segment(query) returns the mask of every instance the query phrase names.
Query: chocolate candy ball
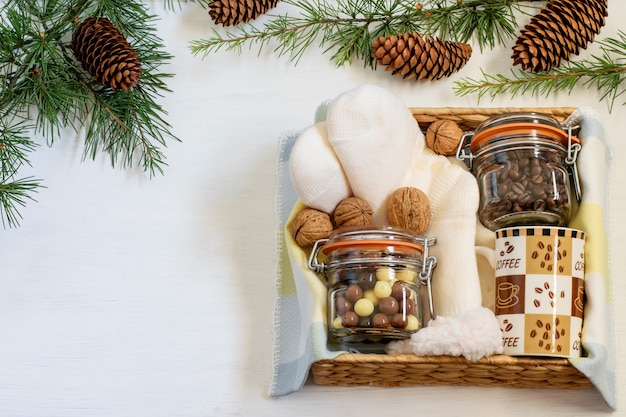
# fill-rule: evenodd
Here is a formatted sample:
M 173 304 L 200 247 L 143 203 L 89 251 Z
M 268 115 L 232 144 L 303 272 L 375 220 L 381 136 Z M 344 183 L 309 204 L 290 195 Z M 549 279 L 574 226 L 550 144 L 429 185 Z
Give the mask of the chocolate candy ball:
M 396 300 L 401 301 L 409 298 L 410 293 L 410 290 L 404 286 L 401 282 L 397 281 L 393 284 L 392 289 L 392 291 L 391 296 L 395 298 Z
M 404 328 L 408 325 L 408 320 L 407 316 L 402 313 L 395 313 L 391 318 L 391 325 L 395 328 Z
M 378 313 L 373 316 L 372 321 L 372 325 L 376 328 L 383 328 L 387 327 L 390 323 L 389 318 L 386 314 L 380 313 Z
M 360 298 L 354 305 L 354 310 L 358 315 L 362 317 L 369 316 L 374 310 L 374 304 L 369 299 L 365 298 Z
M 345 313 L 344 312 L 342 319 L 342 323 L 344 327 L 354 327 L 358 325 L 359 321 L 359 316 L 353 311 L 349 311 Z
M 389 267 L 381 267 L 376 270 L 376 276 L 377 280 L 382 281 L 386 281 L 388 282 L 395 278 L 395 271 L 393 268 Z
M 413 315 L 413 317 L 416 313 L 416 304 L 414 300 L 410 299 L 406 299 L 404 303 L 404 312 L 408 315 Z
M 350 284 L 347 289 L 345 296 L 349 301 L 354 303 L 355 302 L 359 299 L 363 297 L 363 291 L 360 286 L 355 284 Z
M 417 278 L 417 273 L 415 270 L 406 268 L 405 269 L 401 269 L 397 271 L 396 272 L 396 279 L 406 282 L 415 282 Z
M 399 304 L 397 299 L 391 296 L 387 296 L 389 297 L 382 298 L 379 303 L 379 308 L 380 312 L 389 315 L 393 315 L 399 311 Z
M 353 303 L 349 301 L 346 297 L 342 296 L 339 296 L 335 298 L 335 308 L 337 313 L 341 315 L 348 311 L 352 310 L 353 306 Z
M 364 290 L 371 289 L 373 289 L 377 281 L 377 279 L 374 271 L 370 271 L 366 270 L 361 272 L 358 275 L 358 283 L 360 287 Z
M 361 317 L 359 320 L 359 327 L 371 328 L 372 326 L 371 316 L 366 316 L 368 317 Z
M 374 287 L 374 292 L 377 297 L 381 299 L 390 296 L 392 291 L 392 287 L 388 281 L 377 281 Z

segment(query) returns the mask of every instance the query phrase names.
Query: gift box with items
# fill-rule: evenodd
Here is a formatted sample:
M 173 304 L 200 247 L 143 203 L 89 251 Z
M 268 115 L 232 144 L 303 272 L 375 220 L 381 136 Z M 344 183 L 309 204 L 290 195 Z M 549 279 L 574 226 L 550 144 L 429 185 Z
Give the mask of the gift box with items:
M 365 84 L 319 106 L 314 125 L 286 136 L 281 141 L 278 170 L 279 260 L 277 287 L 274 372 L 270 392 L 273 397 L 299 390 L 311 372 L 316 384 L 346 386 L 463 385 L 562 388 L 588 388 L 595 386 L 612 408 L 615 402 L 614 362 L 610 285 L 608 269 L 607 194 L 610 157 L 601 122 L 591 110 L 566 108 L 515 109 L 409 108 L 384 88 Z M 580 200 L 568 205 L 568 227 L 585 230 L 585 300 L 580 355 L 510 356 L 502 354 L 505 336 L 495 313 L 495 266 L 496 232 L 479 221 L 481 194 L 475 173 L 461 160 L 464 153 L 463 132 L 471 132 L 492 116 L 532 111 L 548 116 L 581 139 L 575 162 L 579 177 Z

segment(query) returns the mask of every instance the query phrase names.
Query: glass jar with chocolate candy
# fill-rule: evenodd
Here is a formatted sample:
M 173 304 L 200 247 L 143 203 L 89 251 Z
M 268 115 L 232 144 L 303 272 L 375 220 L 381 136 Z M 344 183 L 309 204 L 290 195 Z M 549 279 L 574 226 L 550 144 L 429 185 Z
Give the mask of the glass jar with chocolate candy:
M 473 133 L 466 134 L 457 151 L 457 158 L 465 162 L 477 178 L 480 194 L 479 218 L 482 224 L 491 230 L 520 225 L 541 225 L 564 226 L 569 221 L 573 208 L 580 199 L 581 192 L 576 163 L 578 153 L 581 148 L 580 140 L 572 135 L 571 128 L 565 129 L 550 115 L 532 112 L 516 112 L 491 117 L 480 124 Z
M 372 353 L 384 351 L 384 345 L 390 341 L 407 338 L 422 327 L 422 303 L 420 299 L 420 285 L 426 286 L 429 300 L 430 312 L 433 317 L 431 283 L 432 271 L 436 264 L 436 259 L 428 254 L 428 249 L 437 239 L 419 236 L 405 229 L 387 226 L 378 228 L 370 227 L 340 228 L 328 238 L 316 241 L 309 259 L 309 268 L 324 275 L 328 288 L 328 343 L 330 348 Z

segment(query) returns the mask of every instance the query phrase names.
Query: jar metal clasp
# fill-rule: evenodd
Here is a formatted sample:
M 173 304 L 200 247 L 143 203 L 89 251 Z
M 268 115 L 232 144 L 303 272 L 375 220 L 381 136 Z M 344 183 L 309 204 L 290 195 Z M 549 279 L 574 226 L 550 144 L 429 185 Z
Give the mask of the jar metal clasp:
M 319 239 L 315 241 L 315 242 L 308 260 L 308 268 L 312 270 L 318 274 L 325 274 L 326 266 L 323 262 L 319 262 L 318 259 L 319 252 L 322 248 L 330 239 Z
M 578 154 L 581 149 L 580 143 L 573 143 L 572 138 L 572 130 L 577 128 L 580 126 L 568 126 L 567 129 L 568 138 L 568 142 L 567 155 L 565 159 L 565 163 L 570 167 L 572 176 L 575 195 L 577 201 L 580 202 L 582 198 L 582 189 L 581 185 L 577 166 L 577 162 Z
M 420 283 L 426 286 L 428 296 L 429 312 L 432 319 L 436 319 L 436 315 L 434 311 L 432 284 L 432 273 L 437 264 L 437 258 L 429 254 L 429 250 L 428 248 L 436 243 L 436 237 L 431 238 L 425 237 L 424 240 L 424 250 L 423 255 L 422 270 L 419 275 Z
M 459 143 L 456 153 L 456 158 L 461 161 L 465 162 L 469 169 L 472 169 L 472 164 L 473 156 L 469 148 L 472 139 L 474 135 L 474 132 L 467 132 L 463 134 L 463 135 Z

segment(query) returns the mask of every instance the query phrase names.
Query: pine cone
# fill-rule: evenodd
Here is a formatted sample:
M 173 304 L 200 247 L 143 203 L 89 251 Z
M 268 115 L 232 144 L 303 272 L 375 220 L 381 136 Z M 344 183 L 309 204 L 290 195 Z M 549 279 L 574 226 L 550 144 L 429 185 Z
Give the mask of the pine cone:
M 417 33 L 400 35 L 381 36 L 373 41 L 373 56 L 379 64 L 386 65 L 386 70 L 407 79 L 415 78 L 417 80 L 423 79 L 434 80 L 449 76 L 462 68 L 470 58 L 472 50 L 470 45 L 462 43 L 443 40 L 431 37 L 422 37 Z
M 105 17 L 92 17 L 84 20 L 75 30 L 72 41 L 72 47 L 75 57 L 81 62 L 83 69 L 93 76 L 99 83 L 114 90 L 121 90 L 126 91 L 138 84 L 141 74 L 141 65 L 138 59 L 138 55 L 115 25 Z
M 607 14 L 607 0 L 553 0 L 524 27 L 513 48 L 513 65 L 521 65 L 522 69 L 534 72 L 548 71 L 559 66 L 563 60 L 569 60 L 572 54 L 577 55 L 581 49 L 585 49 L 604 25 Z
M 216 24 L 221 24 L 224 26 L 233 26 L 241 23 L 245 23 L 258 17 L 276 6 L 279 0 L 214 0 L 209 5 L 210 10 L 209 15 Z

